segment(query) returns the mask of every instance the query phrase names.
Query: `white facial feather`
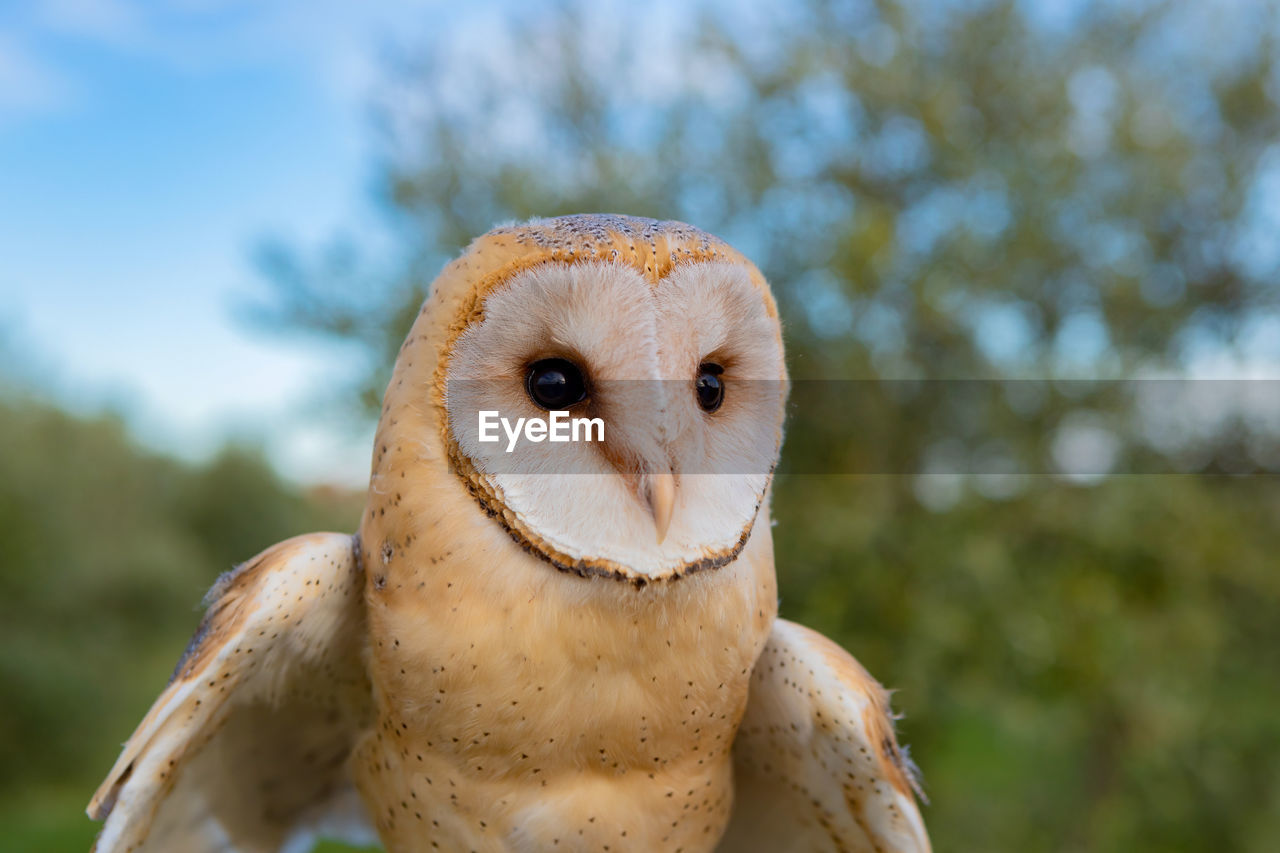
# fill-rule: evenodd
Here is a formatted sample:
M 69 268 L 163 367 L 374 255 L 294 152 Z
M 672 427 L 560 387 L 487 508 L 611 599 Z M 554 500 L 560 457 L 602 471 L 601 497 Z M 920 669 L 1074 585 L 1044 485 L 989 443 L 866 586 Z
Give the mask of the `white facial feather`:
M 604 262 L 544 265 L 518 274 L 486 297 L 483 319 L 460 334 L 447 363 L 446 400 L 452 434 L 465 455 L 523 523 L 557 551 L 578 560 L 608 561 L 629 574 L 649 579 L 671 576 L 737 546 L 747 535 L 765 493 L 780 444 L 785 375 L 777 323 L 743 266 L 716 261 L 680 265 L 655 287 L 630 267 Z M 530 363 L 548 357 L 566 358 L 581 366 L 594 390 L 585 413 L 603 417 L 605 444 L 519 441 L 509 454 L 506 442 L 479 442 L 477 411 L 494 409 L 509 419 L 546 416 L 528 397 L 523 382 Z M 674 471 L 677 487 L 674 513 L 666 538 L 660 543 L 638 474 Z M 725 403 L 714 415 L 701 411 L 692 386 L 700 365 L 711 359 L 724 368 Z

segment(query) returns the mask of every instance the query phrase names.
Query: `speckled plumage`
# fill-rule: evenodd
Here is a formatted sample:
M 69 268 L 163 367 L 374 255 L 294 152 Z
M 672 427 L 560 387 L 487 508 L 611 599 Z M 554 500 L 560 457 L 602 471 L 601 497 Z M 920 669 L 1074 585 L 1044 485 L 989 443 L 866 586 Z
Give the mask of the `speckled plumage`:
M 319 533 L 275 546 L 215 588 L 209 614 L 177 672 L 90 805 L 90 815 L 107 820 L 98 846 L 104 850 L 231 849 L 272 850 L 315 829 L 359 829 L 361 812 L 390 851 L 714 850 L 806 850 L 929 850 L 906 766 L 896 745 L 884 692 L 845 652 L 807 630 L 778 620 L 767 485 L 781 438 L 781 401 L 708 420 L 677 394 L 644 419 L 621 391 L 597 393 L 617 414 L 619 438 L 587 457 L 598 473 L 527 476 L 497 473 L 455 432 L 450 381 L 493 373 L 516 389 L 527 358 L 572 352 L 603 378 L 683 379 L 711 352 L 727 365 L 728 380 L 785 381 L 777 308 L 759 271 L 725 243 L 686 224 L 583 215 L 499 228 L 480 238 L 440 275 L 400 353 L 377 431 L 369 498 L 358 538 Z M 760 453 L 759 472 L 732 476 L 683 474 L 674 463 L 686 442 L 700 453 Z M 671 527 L 653 540 L 655 476 L 677 483 Z M 748 435 L 738 426 L 751 416 L 768 428 Z

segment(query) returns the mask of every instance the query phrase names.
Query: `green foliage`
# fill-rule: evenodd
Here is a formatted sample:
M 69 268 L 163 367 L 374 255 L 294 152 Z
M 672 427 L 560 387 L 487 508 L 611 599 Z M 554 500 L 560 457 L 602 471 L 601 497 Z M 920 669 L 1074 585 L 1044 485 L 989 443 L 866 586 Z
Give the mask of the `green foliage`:
M 86 850 L 96 828 L 82 814 L 91 793 L 114 761 L 119 748 L 164 684 L 199 619 L 201 597 L 218 574 L 282 538 L 318 529 L 354 530 L 360 513 L 356 496 L 303 495 L 279 481 L 255 450 L 229 448 L 207 465 L 195 468 L 140 451 L 129 439 L 122 424 L 114 418 L 79 419 L 31 400 L 0 399 L 0 618 L 0 785 L 5 804 L 0 810 L 0 847 L 18 850 Z
M 943 11 L 929 3 L 805 3 L 651 22 L 662 38 L 636 40 L 647 23 L 616 8 L 560 6 L 486 25 L 487 52 L 448 29 L 406 52 L 381 104 L 390 142 L 383 188 L 408 260 L 399 276 L 375 276 L 348 250 L 309 265 L 277 245 L 265 253 L 284 325 L 359 343 L 375 365 L 364 388 L 373 413 L 396 349 L 441 264 L 498 221 L 597 210 L 684 219 L 728 238 L 763 267 L 783 303 L 795 377 L 1125 376 L 1141 366 L 1175 366 L 1215 345 L 1232 348 L 1252 309 L 1277 306 L 1275 253 L 1255 250 L 1266 238 L 1251 191 L 1280 128 L 1271 37 L 1266 29 L 1236 35 L 1230 58 L 1190 48 L 1204 15 L 1198 3 L 1098 3 L 1058 28 L 1033 25 L 1013 2 L 979 2 Z
M 782 479 L 774 500 L 783 612 L 837 637 L 873 671 L 898 689 L 894 704 L 907 715 L 900 728 L 923 770 L 932 805 L 926 811 L 938 850 L 1267 850 L 1280 838 L 1279 720 L 1271 710 L 1280 699 L 1280 573 L 1275 571 L 1280 535 L 1272 521 L 1280 510 L 1280 485 L 1273 478 L 1119 477 L 1089 489 L 1036 480 L 1016 500 L 993 502 L 971 497 L 943 513 L 921 512 L 907 479 L 896 477 L 825 478 L 801 476 Z

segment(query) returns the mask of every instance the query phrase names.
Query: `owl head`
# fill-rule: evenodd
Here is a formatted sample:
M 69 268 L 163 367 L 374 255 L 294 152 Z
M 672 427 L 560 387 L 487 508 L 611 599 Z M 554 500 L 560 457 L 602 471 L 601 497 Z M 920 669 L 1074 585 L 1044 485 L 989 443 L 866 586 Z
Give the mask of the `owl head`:
M 497 228 L 479 238 L 439 275 L 399 355 L 386 398 L 375 448 L 373 489 L 401 488 L 412 465 L 448 466 L 447 488 L 465 489 L 487 518 L 528 551 L 561 571 L 622 579 L 643 585 L 725 565 L 742 550 L 761 516 L 781 444 L 786 381 L 783 347 L 776 305 L 757 267 L 719 239 L 683 223 L 609 215 L 577 215 Z

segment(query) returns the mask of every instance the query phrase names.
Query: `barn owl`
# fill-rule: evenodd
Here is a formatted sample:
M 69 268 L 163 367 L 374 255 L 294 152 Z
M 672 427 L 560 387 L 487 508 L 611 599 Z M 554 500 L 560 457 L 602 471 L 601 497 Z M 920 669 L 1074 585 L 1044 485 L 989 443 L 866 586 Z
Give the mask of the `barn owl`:
M 757 267 L 725 243 L 684 223 L 584 214 L 500 227 L 479 238 L 440 274 L 400 351 L 377 428 L 368 498 L 358 535 L 307 534 L 273 546 L 218 580 L 208 596 L 208 612 L 166 687 L 127 743 L 87 810 L 103 823 L 98 851 L 302 851 L 318 834 L 381 843 L 388 851 L 928 851 L 912 769 L 896 743 L 885 690 L 840 647 L 804 627 L 779 619 L 769 513 L 771 476 L 781 444 L 786 373 L 777 307 Z M 600 441 L 482 442 L 476 413 L 486 411 L 526 420 L 565 410 L 598 417 L 605 427 Z

